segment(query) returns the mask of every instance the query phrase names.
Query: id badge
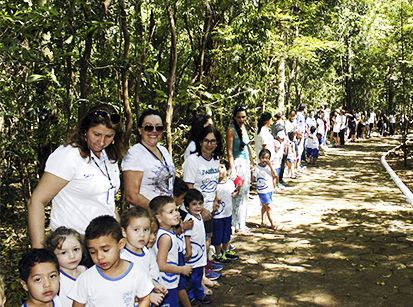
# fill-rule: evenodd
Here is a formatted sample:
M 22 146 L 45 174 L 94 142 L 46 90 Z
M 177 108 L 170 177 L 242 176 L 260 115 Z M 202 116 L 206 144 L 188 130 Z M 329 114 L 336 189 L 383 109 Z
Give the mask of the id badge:
M 169 190 L 172 190 L 173 189 L 174 179 L 174 178 L 171 174 L 168 179 L 168 186 Z
M 115 204 L 115 200 L 116 188 L 114 187 L 112 187 L 108 190 L 107 195 L 107 204 L 109 205 L 113 205 Z

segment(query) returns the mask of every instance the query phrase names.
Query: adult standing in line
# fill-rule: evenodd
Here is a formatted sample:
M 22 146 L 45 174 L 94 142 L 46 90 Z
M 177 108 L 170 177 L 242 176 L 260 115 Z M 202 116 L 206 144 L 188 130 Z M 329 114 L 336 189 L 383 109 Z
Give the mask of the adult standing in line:
M 280 131 L 284 132 L 283 136 L 284 136 L 284 139 L 282 140 L 283 144 L 282 149 L 283 150 L 282 154 L 280 153 L 282 156 L 280 163 L 280 167 L 277 175 L 278 175 L 279 179 L 278 188 L 283 189 L 289 185 L 283 180 L 283 177 L 286 164 L 288 152 L 288 146 L 284 146 L 285 144 L 286 137 L 285 136 L 286 135 L 285 122 L 282 112 L 277 112 L 275 116 L 276 122 L 272 125 L 271 130 L 274 139 L 277 139 L 277 135 L 278 136 Z
M 376 122 L 376 114 L 373 109 L 373 111 L 370 112 L 368 119 L 368 127 L 367 138 L 370 138 L 375 124 Z
M 249 148 L 249 139 L 246 124 L 247 117 L 246 108 L 242 106 L 236 106 L 233 111 L 232 121 L 227 130 L 227 141 L 228 161 L 230 165 L 231 175 L 233 177 L 239 176 L 243 182 L 239 194 L 234 198 L 233 207 L 233 225 L 237 233 L 248 234 L 249 230 L 246 223 L 248 212 L 248 198 L 250 186 L 252 161 Z
M 334 146 L 339 147 L 340 145 L 340 135 L 341 121 L 341 117 L 339 111 L 335 111 L 332 117 L 333 130 Z
M 138 143 L 131 147 L 122 162 L 121 166 L 123 171 L 124 185 L 124 189 L 127 201 L 131 204 L 145 208 L 148 208 L 149 203 L 155 196 L 164 195 L 173 196 L 173 186 L 175 175 L 175 167 L 171 156 L 165 147 L 159 144 L 163 136 L 164 128 L 162 118 L 158 111 L 151 109 L 147 109 L 139 116 L 138 123 L 139 139 Z
M 395 132 L 396 120 L 396 118 L 393 112 L 389 115 L 389 134 L 390 136 L 394 136 Z
M 255 139 L 255 147 L 256 157 L 258 157 L 261 150 L 264 149 L 268 149 L 271 154 L 271 161 L 274 161 L 275 155 L 274 138 L 270 131 L 270 128 L 273 123 L 271 113 L 267 112 L 263 112 L 260 116 L 257 127 L 257 131 Z
M 42 248 L 45 235 L 45 206 L 52 200 L 52 208 L 50 220 L 50 229 L 54 230 L 62 225 L 71 228 L 83 234 L 90 221 L 99 215 L 108 215 L 115 216 L 115 195 L 120 186 L 119 169 L 117 163 L 122 158 L 125 151 L 124 144 L 124 134 L 121 122 L 121 118 L 114 107 L 106 104 L 100 104 L 89 110 L 84 117 L 79 120 L 77 125 L 66 144 L 60 146 L 50 155 L 46 163 L 45 171 L 31 197 L 28 204 L 28 220 L 29 232 L 33 248 Z
M 347 128 L 347 117 L 346 113 L 344 109 L 340 109 L 338 117 L 339 115 L 340 119 L 340 127 L 339 136 L 340 146 L 344 146 L 345 144 L 345 136 Z

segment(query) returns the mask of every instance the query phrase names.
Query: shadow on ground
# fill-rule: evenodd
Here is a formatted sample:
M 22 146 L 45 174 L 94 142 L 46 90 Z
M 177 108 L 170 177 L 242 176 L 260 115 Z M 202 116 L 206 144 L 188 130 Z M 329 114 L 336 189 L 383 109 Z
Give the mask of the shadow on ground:
M 389 139 L 372 139 L 361 143 L 351 144 L 345 148 L 330 150 L 327 156 L 321 157 L 317 168 L 309 168 L 293 186 L 277 195 L 274 206 L 274 216 L 282 229 L 275 232 L 259 227 L 259 215 L 250 218 L 253 235 L 234 238 L 241 257 L 240 263 L 230 264 L 224 273 L 220 287 L 214 291 L 214 306 L 411 306 L 413 299 L 413 266 L 412 262 L 413 246 L 413 211 L 382 167 L 379 160 L 380 154 L 393 147 L 396 141 Z

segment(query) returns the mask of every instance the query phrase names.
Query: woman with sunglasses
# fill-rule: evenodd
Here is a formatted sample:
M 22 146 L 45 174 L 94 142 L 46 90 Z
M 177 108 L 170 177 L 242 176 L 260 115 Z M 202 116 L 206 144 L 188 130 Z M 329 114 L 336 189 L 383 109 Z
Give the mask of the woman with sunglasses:
M 33 248 L 39 248 L 43 246 L 45 231 L 45 206 L 52 200 L 52 207 L 50 219 L 50 229 L 54 230 L 62 225 L 71 228 L 83 234 L 87 226 L 92 219 L 101 215 L 108 215 L 115 216 L 115 195 L 120 186 L 119 169 L 117 163 L 122 158 L 125 151 L 123 138 L 124 134 L 120 116 L 116 111 L 114 107 L 106 104 L 100 104 L 91 109 L 81 118 L 66 144 L 62 145 L 51 154 L 46 162 L 45 171 L 33 193 L 28 204 L 28 214 L 29 232 Z
M 173 196 L 173 186 L 175 175 L 175 167 L 171 156 L 165 147 L 158 144 L 163 136 L 164 127 L 160 113 L 156 110 L 148 109 L 142 113 L 138 120 L 139 142 L 130 148 L 121 165 L 123 173 L 125 195 L 128 202 L 134 205 L 148 208 L 149 201 L 156 196 L 163 195 Z
M 233 111 L 232 121 L 227 130 L 227 141 L 228 161 L 230 165 L 231 172 L 231 176 L 235 178 L 234 182 L 241 186 L 240 193 L 233 199 L 233 225 L 235 229 L 235 232 L 242 234 L 248 234 L 250 229 L 246 226 L 247 212 L 247 205 L 250 186 L 251 172 L 251 166 L 254 165 L 252 161 L 250 161 L 251 157 L 249 146 L 249 139 L 246 124 L 247 115 L 245 106 L 236 106 Z

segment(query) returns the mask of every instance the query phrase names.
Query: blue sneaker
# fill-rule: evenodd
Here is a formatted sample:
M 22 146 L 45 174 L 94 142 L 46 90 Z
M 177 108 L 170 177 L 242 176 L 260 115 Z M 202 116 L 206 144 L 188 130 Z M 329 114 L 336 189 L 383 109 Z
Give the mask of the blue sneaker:
M 224 265 L 220 263 L 210 262 L 209 261 L 209 265 L 208 265 L 211 270 L 217 272 L 221 271 L 224 267 Z
M 221 274 L 213 271 L 211 270 L 206 270 L 205 276 L 212 281 L 214 281 L 220 278 L 221 276 Z

